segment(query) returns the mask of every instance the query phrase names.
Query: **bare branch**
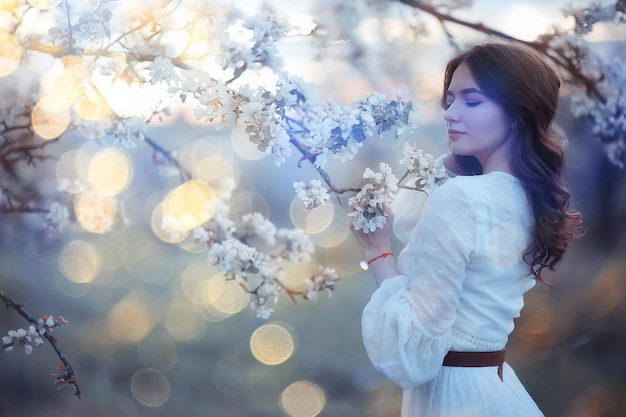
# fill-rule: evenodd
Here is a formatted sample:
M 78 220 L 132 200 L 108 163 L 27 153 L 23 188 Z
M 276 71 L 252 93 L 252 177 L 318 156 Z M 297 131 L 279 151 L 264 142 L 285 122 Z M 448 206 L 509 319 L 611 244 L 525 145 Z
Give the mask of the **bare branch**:
M 80 398 L 80 391 L 76 380 L 76 376 L 73 368 L 58 345 L 55 337 L 51 335 L 49 330 L 46 330 L 43 334 L 44 338 L 48 341 L 61 361 L 62 367 L 57 368 L 58 372 L 55 383 L 61 385 L 67 385 L 74 389 L 76 397 Z M 13 309 L 28 322 L 38 328 L 40 327 L 39 322 L 23 309 L 22 305 L 17 304 L 0 289 L 0 299 L 4 302 L 7 309 Z

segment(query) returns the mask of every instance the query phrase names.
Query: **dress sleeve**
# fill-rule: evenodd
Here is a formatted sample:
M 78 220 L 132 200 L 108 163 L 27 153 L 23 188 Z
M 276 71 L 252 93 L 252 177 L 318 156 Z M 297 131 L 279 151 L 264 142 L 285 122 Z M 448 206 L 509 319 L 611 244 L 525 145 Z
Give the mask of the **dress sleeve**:
M 408 243 L 410 233 L 417 223 L 424 205 L 428 197 L 427 193 L 415 190 L 400 188 L 391 204 L 391 209 L 394 214 L 393 229 L 394 234 L 397 239 L 404 244 Z M 446 154 L 442 154 L 437 158 L 436 163 L 445 166 L 443 159 Z M 458 175 L 446 167 L 447 176 L 451 178 Z M 409 176 L 406 183 L 410 183 L 410 180 L 415 178 L 415 176 Z
M 452 179 L 432 193 L 425 206 L 418 223 L 412 232 L 408 244 L 399 256 L 398 265 L 401 275 L 385 280 L 373 294 L 362 314 L 362 335 L 367 354 L 375 367 L 402 388 L 409 388 L 433 379 L 440 368 L 444 357 L 451 345 L 450 337 L 452 325 L 455 321 L 466 269 L 476 245 L 477 225 L 475 205 L 468 195 L 467 187 L 460 186 L 459 181 Z

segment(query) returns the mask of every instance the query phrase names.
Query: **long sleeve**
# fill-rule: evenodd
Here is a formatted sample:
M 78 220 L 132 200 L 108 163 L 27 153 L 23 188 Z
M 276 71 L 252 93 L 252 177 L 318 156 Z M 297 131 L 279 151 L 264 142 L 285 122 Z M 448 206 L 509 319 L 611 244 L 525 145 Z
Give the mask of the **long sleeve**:
M 403 243 L 406 244 L 408 241 L 410 233 L 417 223 L 424 205 L 428 197 L 427 193 L 415 190 L 400 188 L 391 204 L 391 208 L 394 214 L 393 231 L 396 238 Z M 458 175 L 446 166 L 447 175 L 451 178 Z M 444 158 L 446 154 L 438 156 L 436 163 L 444 165 Z M 411 176 L 406 180 L 409 182 L 412 177 Z
M 373 365 L 390 379 L 404 388 L 410 388 L 432 379 L 440 369 L 443 358 L 450 348 L 451 330 L 455 321 L 467 268 L 478 240 L 476 212 L 477 208 L 476 196 L 470 196 L 468 189 L 462 182 L 452 179 L 431 193 L 420 216 L 419 222 L 411 233 L 408 244 L 399 256 L 398 265 L 401 274 L 385 281 L 373 294 L 362 315 L 362 327 L 364 346 Z

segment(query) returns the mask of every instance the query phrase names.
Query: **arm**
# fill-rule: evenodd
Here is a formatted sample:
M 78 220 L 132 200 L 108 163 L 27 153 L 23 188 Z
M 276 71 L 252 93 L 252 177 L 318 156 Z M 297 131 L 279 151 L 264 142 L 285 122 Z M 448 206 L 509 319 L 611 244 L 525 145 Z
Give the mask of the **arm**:
M 375 232 L 365 233 L 361 231 L 356 231 L 352 226 L 350 227 L 357 241 L 362 248 L 366 260 L 368 261 L 384 253 L 391 253 L 391 239 L 393 219 L 393 214 L 389 208 L 385 208 L 385 212 L 387 216 L 385 226 Z M 387 256 L 387 257 L 376 259 L 369 264 L 369 269 L 372 273 L 378 287 L 383 281 L 399 274 L 394 256 Z
M 420 221 L 412 233 L 408 245 L 399 256 L 398 267 L 390 263 L 390 257 L 379 259 L 371 264 L 376 280 L 381 283 L 364 309 L 362 319 L 363 341 L 368 355 L 374 366 L 403 388 L 408 388 L 432 379 L 440 369 L 443 358 L 451 347 L 451 330 L 455 321 L 464 282 L 466 268 L 470 261 L 476 242 L 476 219 L 474 215 L 474 204 L 462 184 L 449 182 L 432 194 L 424 209 Z M 366 253 L 376 253 L 370 249 L 383 250 L 385 246 L 368 245 Z M 371 236 L 371 242 L 380 242 L 378 238 Z M 394 271 L 401 271 L 398 275 L 390 276 Z

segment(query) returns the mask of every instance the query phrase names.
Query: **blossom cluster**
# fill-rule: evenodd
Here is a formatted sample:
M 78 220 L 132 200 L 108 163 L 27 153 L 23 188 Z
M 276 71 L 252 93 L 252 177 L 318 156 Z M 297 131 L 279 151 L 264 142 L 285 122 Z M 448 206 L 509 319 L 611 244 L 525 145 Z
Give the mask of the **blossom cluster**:
M 355 230 L 361 230 L 365 233 L 373 232 L 385 226 L 387 218 L 385 207 L 391 204 L 399 188 L 414 190 L 429 193 L 435 188 L 443 184 L 448 178 L 447 171 L 439 159 L 435 159 L 433 155 L 416 146 L 405 142 L 402 157 L 399 161 L 400 166 L 406 168 L 403 176 L 399 179 L 394 175 L 390 166 L 385 163 L 380 163 L 378 173 L 367 167 L 362 176 L 367 181 L 356 193 L 356 195 L 348 199 L 351 210 L 348 215 Z M 301 181 L 293 183 L 298 197 L 303 201 L 305 208 L 310 209 L 320 206 L 330 199 L 329 189 L 322 187 L 320 180 L 312 180 L 308 185 Z
M 315 247 L 307 234 L 297 229 L 277 229 L 274 224 L 259 213 L 245 214 L 237 225 L 228 219 L 226 212 L 221 212 L 222 220 L 227 220 L 220 224 L 214 218 L 204 226 L 194 229 L 194 238 L 209 246 L 208 263 L 219 266 L 221 272 L 227 280 L 234 280 L 251 295 L 250 306 L 260 318 L 268 318 L 274 310 L 269 307 L 269 300 L 276 304 L 279 294 L 284 290 L 285 272 L 280 265 L 286 260 L 296 263 L 311 263 Z M 315 292 L 324 290 L 329 294 L 339 278 L 332 269 L 320 266 L 317 272 L 304 281 L 316 283 L 300 294 L 303 298 L 317 300 Z M 296 291 L 290 290 L 290 294 L 294 295 Z
M 395 196 L 395 193 L 398 189 L 398 180 L 392 172 L 391 167 L 384 163 L 379 163 L 380 172 L 375 172 L 368 167 L 363 174 L 363 178 L 370 181 L 363 185 L 354 197 L 351 197 L 348 201 L 353 210 L 347 215 L 352 218 L 352 224 L 355 230 L 361 230 L 366 233 L 373 232 L 378 228 L 382 228 L 385 224 L 387 215 L 384 210 L 385 206 L 389 205 Z
M 334 268 L 326 267 L 319 265 L 314 275 L 311 277 L 305 280 L 307 287 L 307 292 L 305 296 L 308 299 L 316 300 L 319 292 L 323 290 L 326 292 L 328 297 L 332 297 L 332 293 L 335 283 L 339 280 L 339 276 Z
M 434 188 L 442 184 L 448 178 L 446 170 L 443 164 L 438 160 L 434 158 L 432 154 L 427 153 L 422 149 L 405 141 L 403 151 L 403 157 L 399 160 L 400 165 L 406 168 L 406 172 L 400 182 L 406 181 L 405 188 L 410 188 L 423 191 L 428 193 Z
M 17 345 L 23 346 L 26 354 L 28 355 L 32 353 L 33 345 L 36 347 L 43 347 L 43 339 L 46 333 L 51 333 L 55 327 L 67 324 L 69 322 L 61 316 L 56 318 L 52 316 L 45 316 L 39 319 L 36 324 L 32 324 L 26 329 L 10 330 L 7 336 L 2 337 L 2 348 L 6 351 L 11 351 Z

